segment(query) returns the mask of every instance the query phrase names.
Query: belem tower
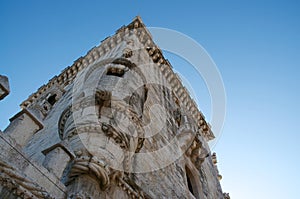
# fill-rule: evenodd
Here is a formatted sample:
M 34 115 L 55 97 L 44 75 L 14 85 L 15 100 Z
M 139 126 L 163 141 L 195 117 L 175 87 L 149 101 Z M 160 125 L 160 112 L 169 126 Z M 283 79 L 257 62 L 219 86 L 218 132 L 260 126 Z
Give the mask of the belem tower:
M 211 152 L 207 142 L 215 138 L 212 130 L 177 74 L 173 72 L 171 64 L 164 57 L 159 47 L 153 42 L 151 34 L 146 28 L 140 17 L 136 17 L 129 25 L 121 27 L 114 35 L 103 40 L 99 46 L 93 48 L 84 56 L 78 59 L 21 103 L 21 111 L 11 118 L 8 127 L 0 133 L 0 198 L 7 199 L 31 198 L 36 199 L 87 199 L 110 198 L 114 199 L 141 198 L 164 198 L 228 199 L 230 195 L 222 192 L 219 180 L 222 178 L 217 169 L 216 154 Z M 10 93 L 9 82 L 7 76 L 0 76 L 0 100 Z

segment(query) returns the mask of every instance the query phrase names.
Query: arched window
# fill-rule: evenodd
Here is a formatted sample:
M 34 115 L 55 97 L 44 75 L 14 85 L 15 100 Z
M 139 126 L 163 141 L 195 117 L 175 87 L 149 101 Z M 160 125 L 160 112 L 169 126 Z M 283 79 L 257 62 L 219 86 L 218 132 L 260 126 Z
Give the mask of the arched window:
M 53 94 L 49 93 L 47 97 L 45 97 L 45 100 L 42 105 L 43 109 L 47 112 L 50 111 L 50 110 L 52 107 L 57 101 L 57 94 Z
M 58 95 L 54 94 L 52 95 L 49 97 L 48 97 L 47 101 L 53 106 L 54 105 L 56 101 L 56 96 Z

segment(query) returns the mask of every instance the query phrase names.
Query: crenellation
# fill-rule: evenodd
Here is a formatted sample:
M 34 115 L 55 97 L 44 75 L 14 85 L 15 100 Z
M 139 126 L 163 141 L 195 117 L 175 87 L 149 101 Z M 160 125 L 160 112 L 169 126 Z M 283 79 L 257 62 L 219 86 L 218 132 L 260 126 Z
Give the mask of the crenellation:
M 217 161 L 218 163 L 217 158 L 215 151 L 212 155 L 212 161 L 215 168 L 216 174 L 217 172 L 217 174 L 219 182 L 222 178 L 222 175 L 219 174 L 219 171 L 217 165 Z
M 100 57 L 100 53 L 98 52 L 96 48 L 94 48 L 92 52 L 93 59 L 96 60 Z
M 172 86 L 174 89 L 173 83 L 175 82 L 175 78 L 176 78 L 174 73 L 171 73 L 167 78 L 168 81 Z
M 84 68 L 88 66 L 88 62 L 85 58 L 82 60 L 82 64 Z
M 162 66 L 161 64 L 160 71 L 161 71 L 163 75 L 167 72 L 167 67 L 164 63 Z

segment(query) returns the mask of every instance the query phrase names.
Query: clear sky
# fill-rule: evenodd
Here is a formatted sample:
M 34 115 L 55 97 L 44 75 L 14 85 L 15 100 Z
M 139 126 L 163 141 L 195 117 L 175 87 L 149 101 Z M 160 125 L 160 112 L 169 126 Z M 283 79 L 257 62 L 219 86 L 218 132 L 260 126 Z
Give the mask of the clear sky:
M 3 0 L 0 3 L 0 58 L 0 73 L 10 77 L 11 94 L 0 103 L 0 129 L 4 129 L 10 117 L 19 111 L 19 104 L 55 75 L 68 66 L 94 46 L 123 25 L 130 23 L 136 15 L 140 15 L 147 26 L 165 27 L 179 31 L 193 38 L 207 50 L 220 70 L 226 90 L 227 98 L 227 113 L 222 135 L 213 151 L 217 151 L 219 172 L 224 176 L 221 182 L 224 192 L 229 192 L 232 198 L 241 199 L 283 199 L 299 198 L 300 132 L 299 122 L 300 100 L 299 86 L 300 82 L 300 61 L 299 57 L 300 47 L 300 1 L 271 1 L 267 0 L 261 1 L 213 1 L 124 1 L 79 1 L 75 0 L 65 1 L 56 0 L 46 1 L 27 1 Z M 190 78 L 190 82 L 196 91 L 200 108 L 209 120 L 211 107 L 208 93 L 200 76 L 198 79 Z M 185 61 L 166 53 L 175 69 L 188 76 L 191 67 L 183 67 Z

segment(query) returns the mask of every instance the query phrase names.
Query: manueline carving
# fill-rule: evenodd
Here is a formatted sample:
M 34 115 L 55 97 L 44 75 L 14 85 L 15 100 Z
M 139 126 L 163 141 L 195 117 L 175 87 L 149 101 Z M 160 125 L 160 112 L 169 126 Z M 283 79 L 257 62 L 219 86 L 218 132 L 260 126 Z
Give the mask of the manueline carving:
M 13 167 L 9 165 L 9 164 L 2 160 L 0 160 L 0 184 L 13 192 L 13 193 L 22 198 L 44 199 L 54 199 L 46 190 L 35 183 L 20 173 Z
M 67 184 L 69 184 L 72 180 L 80 175 L 84 174 L 88 174 L 94 176 L 98 179 L 100 186 L 102 190 L 106 189 L 109 184 L 110 181 L 109 176 L 109 170 L 107 167 L 107 163 L 103 160 L 99 160 L 95 157 L 89 157 L 83 156 L 74 160 L 74 162 L 71 169 L 69 173 L 68 180 Z

